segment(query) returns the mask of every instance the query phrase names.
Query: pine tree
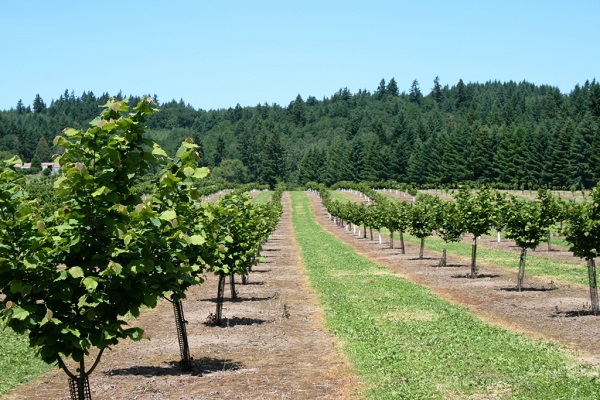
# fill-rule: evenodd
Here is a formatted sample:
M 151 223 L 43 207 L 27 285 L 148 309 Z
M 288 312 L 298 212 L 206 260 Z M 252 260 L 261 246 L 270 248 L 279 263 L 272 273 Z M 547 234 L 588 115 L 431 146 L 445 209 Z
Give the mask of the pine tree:
M 434 86 L 432 89 L 431 96 L 436 103 L 441 103 L 442 99 L 442 91 L 441 86 L 439 82 L 439 78 L 437 75 L 434 81 Z
M 387 86 L 386 92 L 390 95 L 395 97 L 399 96 L 399 90 L 396 82 L 394 78 L 392 77 Z
M 420 90 L 418 81 L 415 79 L 412 84 L 409 93 L 409 101 L 416 104 L 420 105 L 422 101 L 423 97 L 423 96 Z

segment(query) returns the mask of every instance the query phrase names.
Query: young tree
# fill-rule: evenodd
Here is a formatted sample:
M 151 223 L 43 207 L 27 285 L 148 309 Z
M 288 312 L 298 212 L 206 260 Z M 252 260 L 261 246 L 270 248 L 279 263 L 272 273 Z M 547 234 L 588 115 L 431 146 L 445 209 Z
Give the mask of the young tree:
M 141 306 L 154 307 L 158 298 L 168 291 L 179 291 L 181 281 L 199 281 L 196 272 L 205 264 L 200 260 L 190 259 L 184 269 L 172 259 L 188 260 L 190 245 L 200 241 L 200 237 L 193 238 L 180 230 L 187 222 L 178 220 L 177 212 L 160 203 L 151 195 L 142 197 L 133 190 L 135 180 L 152 169 L 159 167 L 166 153 L 143 135 L 146 118 L 154 112 L 151 101 L 141 101 L 131 112 L 126 102 L 111 99 L 104 105 L 101 115 L 92 121 L 88 131 L 67 129 L 54 142 L 66 150 L 59 160 L 63 172 L 55 183 L 55 195 L 60 206 L 49 220 L 43 221 L 36 217 L 9 170 L 4 176 L 8 193 L 14 192 L 11 198 L 5 197 L 0 231 L 4 263 L 0 263 L 0 290 L 4 295 L 2 317 L 11 328 L 20 333 L 28 333 L 31 345 L 39 348 L 42 359 L 48 363 L 57 363 L 70 378 L 72 398 L 90 398 L 88 377 L 100 360 L 105 349 L 125 338 L 142 339 L 142 328 L 128 326 L 125 315 L 138 316 Z M 78 365 L 76 372 L 69 369 L 64 359 L 70 359 Z M 21 219 L 18 229 L 28 229 L 20 238 L 16 238 L 17 218 Z M 97 350 L 95 363 L 86 366 L 93 348 Z
M 459 213 L 457 204 L 452 201 L 442 201 L 437 204 L 438 233 L 444 242 L 444 246 L 441 259 L 438 265 L 440 267 L 446 267 L 447 263 L 447 247 L 449 243 L 461 241 L 464 231 L 461 217 Z
M 410 218 L 410 225 L 409 229 L 410 233 L 420 239 L 419 259 L 423 258 L 424 254 L 425 238 L 432 235 L 433 231 L 437 228 L 437 219 L 435 210 L 439 202 L 439 198 L 431 196 L 433 197 L 421 198 L 416 201 L 411 209 Z
M 478 274 L 478 269 L 476 261 L 477 247 L 477 240 L 479 236 L 487 234 L 494 222 L 494 209 L 495 205 L 493 193 L 491 189 L 487 187 L 480 189 L 476 196 L 472 194 L 470 189 L 466 187 L 462 187 L 456 195 L 457 208 L 461 216 L 465 231 L 473 235 L 472 253 L 470 278 L 476 278 Z
M 566 239 L 569 244 L 569 250 L 573 252 L 577 257 L 585 258 L 587 262 L 591 304 L 593 314 L 597 316 L 600 312 L 600 307 L 598 298 L 597 277 L 595 259 L 599 255 L 600 231 L 600 185 L 597 185 L 593 190 L 588 201 L 582 202 L 578 202 L 572 201 L 566 214 L 567 224 L 565 228 Z
M 538 245 L 545 235 L 545 228 L 542 224 L 543 207 L 541 201 L 533 201 L 521 199 L 512 196 L 505 209 L 505 218 L 507 231 L 506 236 L 514 241 L 521 249 L 517 286 L 517 291 L 521 291 L 523 282 L 527 249 L 535 249 Z

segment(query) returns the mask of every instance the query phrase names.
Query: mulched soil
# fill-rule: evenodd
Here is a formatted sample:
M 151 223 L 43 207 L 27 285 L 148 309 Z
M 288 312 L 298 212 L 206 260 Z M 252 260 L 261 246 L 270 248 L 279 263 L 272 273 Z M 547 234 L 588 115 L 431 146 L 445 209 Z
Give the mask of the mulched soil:
M 284 214 L 279 225 L 265 246 L 262 255 L 267 259 L 252 270 L 249 285 L 237 285 L 238 301 L 226 301 L 223 308 L 224 322 L 222 327 L 210 326 L 207 322 L 209 315 L 215 312 L 216 278 L 210 275 L 204 284 L 190 290 L 184 304 L 188 336 L 193 362 L 194 374 L 182 374 L 178 365 L 179 349 L 171 304 L 165 301 L 156 308 L 143 313 L 135 324 L 144 328 L 151 339 L 138 342 L 125 341 L 105 353 L 97 369 L 90 378 L 93 399 L 348 399 L 359 393 L 360 384 L 349 364 L 341 354 L 337 342 L 325 331 L 322 310 L 317 305 L 314 294 L 307 282 L 304 268 L 301 264 L 291 225 L 291 206 L 288 193 L 283 195 Z M 2 399 L 70 399 L 66 375 L 58 369 L 54 369 L 36 380 L 5 395 Z

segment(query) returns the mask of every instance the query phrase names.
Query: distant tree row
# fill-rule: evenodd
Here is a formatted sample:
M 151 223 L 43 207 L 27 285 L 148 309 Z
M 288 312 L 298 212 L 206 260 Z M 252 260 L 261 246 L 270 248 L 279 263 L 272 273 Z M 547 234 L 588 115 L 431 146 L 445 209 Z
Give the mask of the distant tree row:
M 171 154 L 175 151 L 174 144 L 189 136 L 201 145 L 202 162 L 213 169 L 215 175 L 239 183 L 255 181 L 272 186 L 281 181 L 302 185 L 311 180 L 331 184 L 338 181 L 372 181 L 391 180 L 427 185 L 444 185 L 465 182 L 485 183 L 508 188 L 549 188 L 576 189 L 593 187 L 600 179 L 600 83 L 593 80 L 577 86 L 568 94 L 562 94 L 556 87 L 525 82 L 507 82 L 465 83 L 461 80 L 454 85 L 442 85 L 436 76 L 429 91 L 422 91 L 418 80 L 413 80 L 408 93 L 400 91 L 396 79 L 382 80 L 373 92 L 362 89 L 352 94 L 346 87 L 320 101 L 311 95 L 304 100 L 300 94 L 286 106 L 270 104 L 214 110 L 197 110 L 182 100 L 162 103 L 160 112 L 149 119 L 149 134 Z M 108 94 L 97 97 L 90 91 L 79 96 L 66 92 L 48 105 L 37 95 L 30 107 L 19 100 L 15 109 L 0 112 L 0 150 L 4 155 L 17 154 L 27 161 L 32 160 L 43 137 L 48 144 L 66 126 L 82 127 L 108 98 Z

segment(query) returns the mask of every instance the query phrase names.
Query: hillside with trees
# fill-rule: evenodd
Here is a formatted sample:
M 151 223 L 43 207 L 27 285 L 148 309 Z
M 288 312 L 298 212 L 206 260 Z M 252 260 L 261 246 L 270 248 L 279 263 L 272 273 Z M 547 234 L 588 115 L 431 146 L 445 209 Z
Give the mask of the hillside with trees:
M 321 100 L 309 95 L 305 100 L 299 95 L 287 105 L 270 104 L 214 110 L 195 109 L 183 101 L 158 102 L 161 111 L 148 119 L 149 134 L 171 154 L 175 151 L 174 144 L 189 136 L 201 145 L 203 163 L 212 169 L 214 175 L 238 183 L 254 181 L 272 186 L 281 181 L 302 185 L 311 180 L 331 184 L 340 181 L 385 181 L 412 182 L 421 186 L 445 187 L 467 182 L 484 183 L 501 188 L 546 188 L 575 190 L 595 186 L 600 177 L 600 84 L 594 80 L 575 86 L 568 95 L 549 85 L 538 86 L 527 82 L 499 82 L 442 84 L 437 76 L 425 91 L 415 79 L 408 93 L 399 92 L 397 80 L 382 79 L 374 91 L 362 90 L 352 94 L 346 87 Z M 110 96 L 84 92 L 80 97 L 67 90 L 59 98 L 47 104 L 38 94 L 30 107 L 19 100 L 15 108 L 0 112 L 0 156 L 19 155 L 24 161 L 36 164 L 48 160 L 48 153 L 61 151 L 48 145 L 66 127 L 84 128 Z M 129 96 L 133 104 L 141 97 Z

